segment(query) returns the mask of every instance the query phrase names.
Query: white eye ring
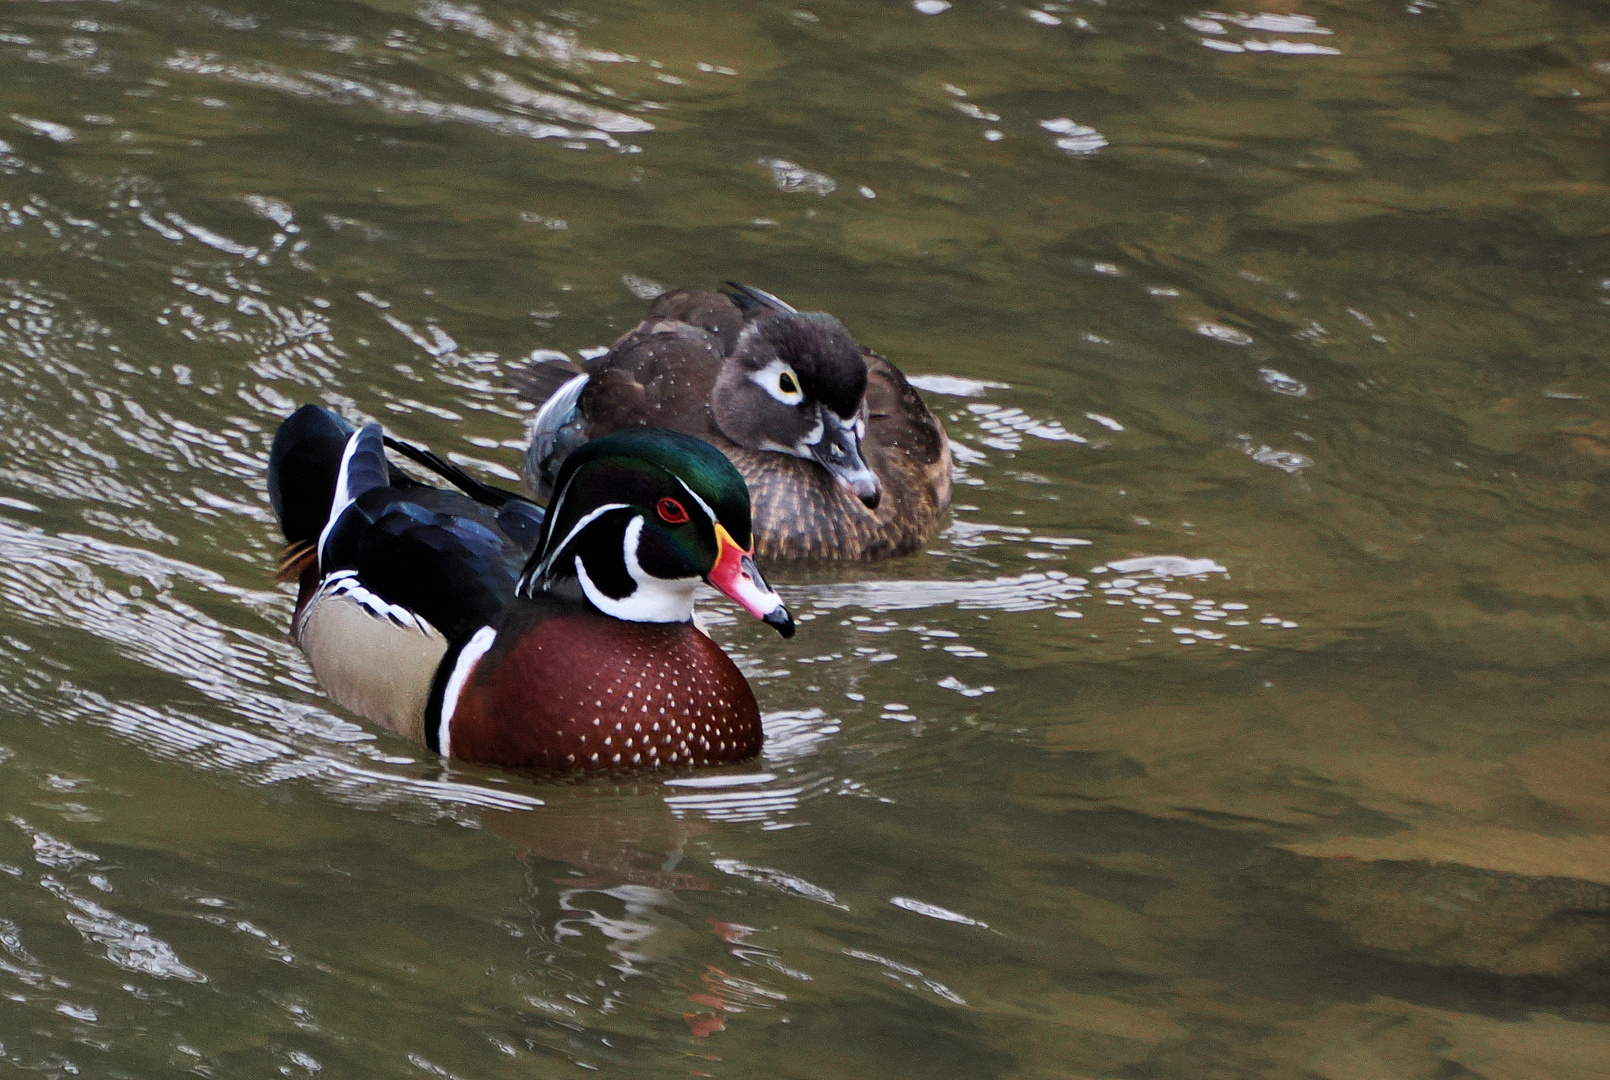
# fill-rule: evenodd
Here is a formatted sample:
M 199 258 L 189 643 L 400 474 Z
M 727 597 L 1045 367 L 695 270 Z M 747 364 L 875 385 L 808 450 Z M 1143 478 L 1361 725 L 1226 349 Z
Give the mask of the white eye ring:
M 795 407 L 805 399 L 797 374 L 787 364 L 780 360 L 775 360 L 750 375 L 750 379 L 781 404 Z

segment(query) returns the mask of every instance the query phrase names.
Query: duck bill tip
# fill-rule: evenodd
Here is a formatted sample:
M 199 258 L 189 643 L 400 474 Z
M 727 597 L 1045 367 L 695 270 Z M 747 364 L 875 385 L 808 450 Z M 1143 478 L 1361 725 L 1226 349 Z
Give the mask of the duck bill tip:
M 862 450 L 861 437 L 851 423 L 825 407 L 822 411 L 824 434 L 810 449 L 810 455 L 849 493 L 869 509 L 876 509 L 881 501 L 881 483 L 878 476 L 868 465 Z
M 709 583 L 757 618 L 776 629 L 783 638 L 791 638 L 796 630 L 794 620 L 778 594 L 768 585 L 753 560 L 753 550 L 740 547 L 722 525 L 716 524 L 719 553 L 717 561 L 707 577 Z
M 838 476 L 839 482 L 866 507 L 871 510 L 875 510 L 881 502 L 881 486 L 875 474 L 866 468 L 862 473 Z

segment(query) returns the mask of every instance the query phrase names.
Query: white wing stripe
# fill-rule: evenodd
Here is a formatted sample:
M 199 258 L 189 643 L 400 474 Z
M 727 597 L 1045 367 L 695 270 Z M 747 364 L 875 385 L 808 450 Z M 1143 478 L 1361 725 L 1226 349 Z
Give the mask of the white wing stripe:
M 387 601 L 364 585 L 355 570 L 346 569 L 331 574 L 321 583 L 319 595 L 323 597 L 342 597 L 360 605 L 365 611 L 376 618 L 385 619 L 403 628 L 410 628 L 426 634 L 435 633 L 434 629 L 428 621 L 404 606 Z M 304 614 L 313 608 L 311 604 L 304 610 Z
M 589 374 L 581 373 L 564 383 L 540 408 L 530 425 L 533 440 L 540 437 L 551 437 L 568 419 L 568 414 L 575 409 L 576 403 L 590 378 Z

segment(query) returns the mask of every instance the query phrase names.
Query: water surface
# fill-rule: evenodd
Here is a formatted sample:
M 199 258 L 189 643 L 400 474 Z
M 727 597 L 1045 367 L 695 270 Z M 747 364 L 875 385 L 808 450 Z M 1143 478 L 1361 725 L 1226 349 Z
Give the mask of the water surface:
M 1610 299 L 1610 35 L 1596 5 L 1536 0 L 1337 2 L 1219 12 L 1170 3 L 575 3 L 11 2 L 0 21 L 0 1062 L 41 1076 L 664 1077 L 1601 1077 L 1610 1050 L 1610 724 L 1606 712 Z M 297 402 L 319 401 L 510 481 L 524 436 L 506 376 L 538 349 L 578 356 L 630 327 L 659 287 L 735 278 L 833 313 L 920 380 L 958 448 L 956 512 L 926 553 L 872 568 L 774 574 L 804 624 L 790 643 L 712 600 L 713 631 L 746 668 L 768 717 L 768 751 L 752 765 L 685 776 L 560 783 L 443 763 L 334 709 L 284 636 L 293 597 L 271 584 L 277 538 L 262 475 L 273 427 Z

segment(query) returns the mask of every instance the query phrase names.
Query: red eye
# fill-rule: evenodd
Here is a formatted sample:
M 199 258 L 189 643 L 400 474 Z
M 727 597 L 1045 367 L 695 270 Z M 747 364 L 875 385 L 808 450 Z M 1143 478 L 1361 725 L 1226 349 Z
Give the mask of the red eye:
M 659 499 L 657 506 L 658 515 L 667 523 L 676 525 L 685 523 L 689 521 L 689 515 L 681 503 L 670 497 Z

